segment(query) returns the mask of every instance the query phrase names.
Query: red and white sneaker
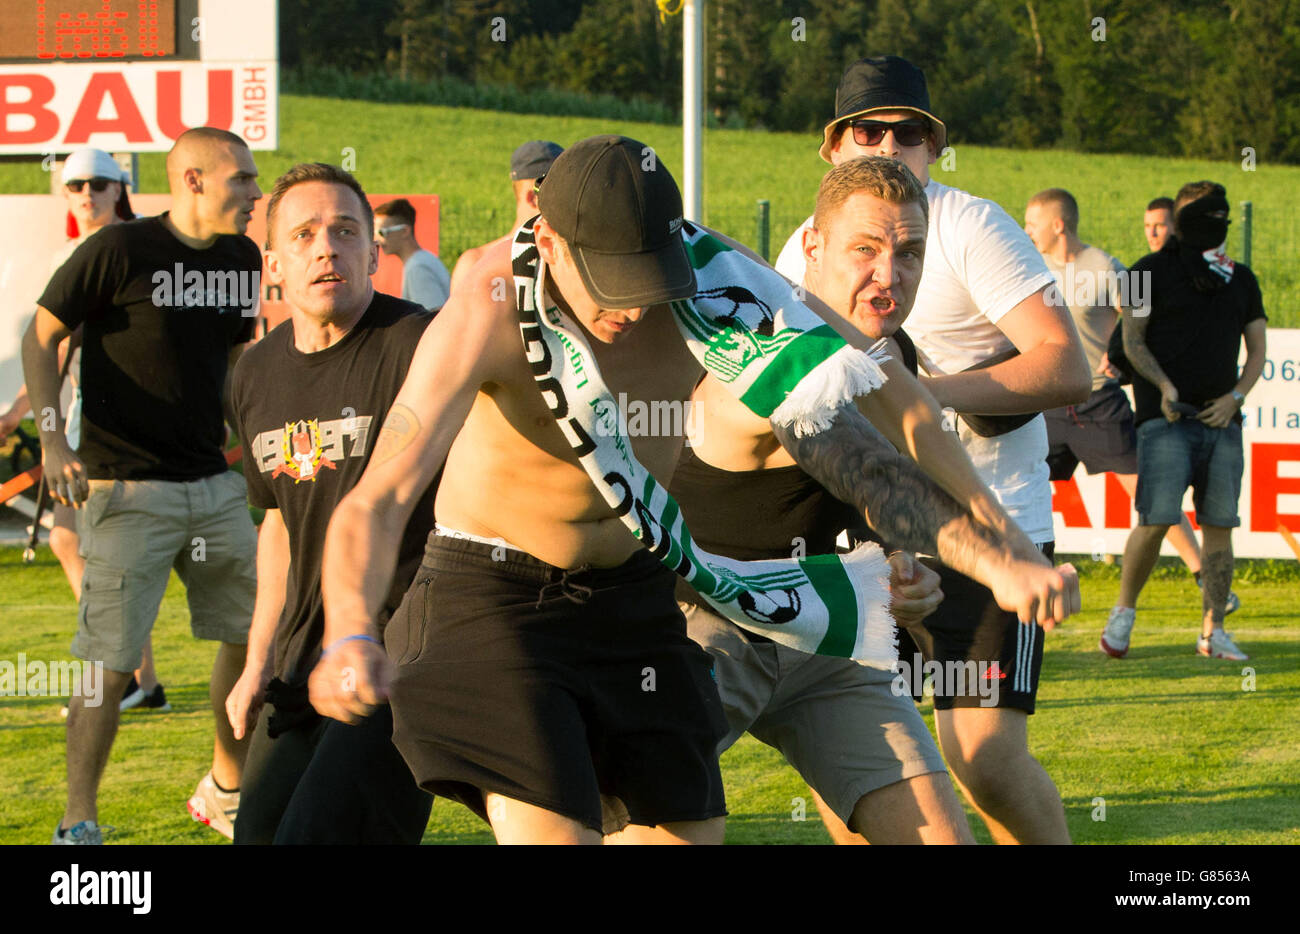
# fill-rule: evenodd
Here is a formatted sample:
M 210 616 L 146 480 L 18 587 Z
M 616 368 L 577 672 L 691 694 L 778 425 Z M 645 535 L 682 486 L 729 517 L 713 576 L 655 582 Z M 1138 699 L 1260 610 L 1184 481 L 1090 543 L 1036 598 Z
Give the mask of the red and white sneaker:
M 191 816 L 194 820 L 207 825 L 228 839 L 233 840 L 233 826 L 237 816 L 240 797 L 240 791 L 227 792 L 219 789 L 210 770 L 200 781 L 193 795 L 186 804 Z
M 1114 658 L 1124 658 L 1128 652 L 1131 634 L 1135 621 L 1136 611 L 1132 608 L 1117 607 L 1111 610 L 1107 623 L 1100 638 L 1099 647 L 1102 652 Z
M 1197 642 L 1197 654 L 1208 657 L 1240 661 L 1248 660 L 1248 656 L 1238 648 L 1229 635 L 1222 630 L 1214 630 L 1209 637 L 1200 637 Z

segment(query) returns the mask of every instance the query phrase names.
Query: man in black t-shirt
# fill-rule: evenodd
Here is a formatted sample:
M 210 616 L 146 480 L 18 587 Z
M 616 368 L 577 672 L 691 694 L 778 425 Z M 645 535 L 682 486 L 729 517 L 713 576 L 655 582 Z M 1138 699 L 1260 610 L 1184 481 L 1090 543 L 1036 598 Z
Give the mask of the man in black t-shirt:
M 103 228 L 81 245 L 48 284 L 22 345 L 26 380 L 40 421 L 45 476 L 54 499 L 80 509 L 79 532 L 86 561 L 73 654 L 103 665 L 103 697 L 120 697 L 149 635 L 173 566 L 186 586 L 194 635 L 220 642 L 209 691 L 217 721 L 213 763 L 190 802 L 192 816 L 230 836 L 245 750 L 222 717 L 222 702 L 241 671 L 255 588 L 255 533 L 246 509 L 244 480 L 225 466 L 223 414 L 230 369 L 253 332 L 262 260 L 255 244 L 243 235 L 260 194 L 252 155 L 239 136 L 207 127 L 184 132 L 166 158 L 172 201 L 170 213 Z M 68 802 L 53 843 L 100 843 L 96 795 L 118 725 L 118 706 L 78 694 L 70 700 L 67 728 Z M 82 325 L 82 436 L 76 453 L 67 445 L 58 404 L 57 343 Z
M 337 503 L 356 483 L 368 462 L 380 426 L 404 380 L 412 356 L 431 315 L 417 305 L 375 292 L 369 278 L 378 264 L 371 211 L 363 190 L 350 174 L 331 164 L 298 164 L 278 179 L 268 200 L 267 276 L 282 288 L 291 316 L 244 356 L 235 374 L 232 398 L 242 442 L 251 504 L 266 509 L 258 540 L 258 595 L 244 671 L 225 703 L 235 735 L 242 737 L 254 721 L 235 842 L 240 843 L 419 843 L 433 799 L 418 786 L 392 742 L 392 716 L 386 704 L 354 727 L 320 717 L 307 702 L 307 679 L 321 654 L 324 617 L 319 578 L 326 530 Z M 420 563 L 425 538 L 432 527 L 434 481 L 415 510 L 402 539 L 398 568 L 375 640 L 382 639 L 382 624 L 398 606 Z
M 1132 307 L 1124 309 L 1123 345 L 1133 376 L 1138 448 L 1137 525 L 1126 543 L 1123 567 L 1127 592 L 1139 593 L 1157 559 L 1160 543 L 1168 528 L 1179 521 L 1187 486 L 1192 486 L 1197 521 L 1203 528 L 1203 616 L 1197 654 L 1242 661 L 1247 658 L 1222 627 L 1233 571 L 1231 529 L 1240 524 L 1237 510 L 1243 467 L 1241 404 L 1263 370 L 1266 354 L 1266 319 L 1257 280 L 1251 270 L 1225 254 L 1229 206 L 1223 186 L 1205 180 L 1183 186 L 1175 200 L 1175 232 L 1162 249 L 1139 260 L 1130 271 Z M 1101 651 L 1118 659 L 1127 653 L 1135 616 L 1134 607 L 1116 607 L 1100 639 Z M 1247 359 L 1239 376 L 1236 362 L 1244 336 Z

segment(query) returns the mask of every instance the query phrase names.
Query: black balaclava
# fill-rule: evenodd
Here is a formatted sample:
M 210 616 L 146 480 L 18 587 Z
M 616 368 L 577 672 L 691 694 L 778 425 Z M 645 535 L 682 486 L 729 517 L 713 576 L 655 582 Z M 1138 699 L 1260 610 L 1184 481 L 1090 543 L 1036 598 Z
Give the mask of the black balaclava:
M 1226 218 L 1210 217 L 1211 212 L 1229 210 L 1225 189 L 1217 184 L 1209 193 L 1182 206 L 1175 216 L 1176 237 L 1178 241 L 1180 258 L 1196 289 L 1204 293 L 1217 291 L 1226 284 L 1225 278 L 1213 271 L 1203 254 L 1219 246 L 1225 242 L 1230 221 Z
M 1213 249 L 1225 241 L 1230 221 L 1226 218 L 1211 217 L 1210 213 L 1216 211 L 1228 212 L 1229 206 L 1224 189 L 1219 185 L 1214 190 L 1198 199 L 1185 204 L 1178 212 L 1176 222 L 1177 237 L 1186 245 L 1201 251 Z

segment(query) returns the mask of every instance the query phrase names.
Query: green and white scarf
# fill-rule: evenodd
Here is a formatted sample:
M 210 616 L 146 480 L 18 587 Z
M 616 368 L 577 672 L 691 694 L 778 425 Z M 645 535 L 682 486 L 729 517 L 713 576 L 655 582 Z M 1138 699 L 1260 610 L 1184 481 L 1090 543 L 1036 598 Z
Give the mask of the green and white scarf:
M 512 246 L 512 266 L 525 353 L 545 401 L 589 477 L 619 518 L 654 555 L 686 580 L 724 616 L 743 628 L 805 652 L 851 658 L 873 667 L 892 669 L 897 659 L 896 629 L 889 611 L 889 563 L 880 548 L 867 542 L 848 554 L 742 562 L 706 552 L 695 544 L 674 499 L 634 457 L 623 418 L 580 328 L 548 299 L 530 220 L 517 231 Z M 681 232 L 699 284 L 695 298 L 671 303 L 676 322 L 691 353 L 751 410 L 805 436 L 829 427 L 837 407 L 882 385 L 886 378 L 872 355 L 848 346 L 831 327 L 795 298 L 790 284 L 780 275 L 734 251 L 702 229 L 686 223 Z

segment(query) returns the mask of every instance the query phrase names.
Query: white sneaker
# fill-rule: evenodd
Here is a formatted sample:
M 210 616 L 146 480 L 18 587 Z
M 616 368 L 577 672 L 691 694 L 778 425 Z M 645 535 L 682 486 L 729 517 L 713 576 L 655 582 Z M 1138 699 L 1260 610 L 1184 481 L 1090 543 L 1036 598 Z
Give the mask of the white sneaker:
M 218 789 L 210 770 L 201 780 L 187 803 L 188 811 L 193 819 L 207 825 L 228 839 L 233 840 L 233 824 L 237 816 L 240 796 L 240 791 L 227 792 Z
M 51 840 L 51 845 L 101 845 L 103 841 L 103 834 L 113 832 L 116 828 L 109 826 L 100 826 L 94 821 L 87 821 L 80 822 L 65 830 L 57 824 Z
M 1240 661 L 1248 660 L 1248 656 L 1237 647 L 1229 635 L 1222 630 L 1214 630 L 1208 638 L 1200 637 L 1197 642 L 1197 654 L 1208 657 Z
M 1131 632 L 1135 623 L 1136 609 L 1117 606 L 1113 608 L 1099 641 L 1100 650 L 1111 657 L 1122 658 L 1126 656 L 1129 646 Z

